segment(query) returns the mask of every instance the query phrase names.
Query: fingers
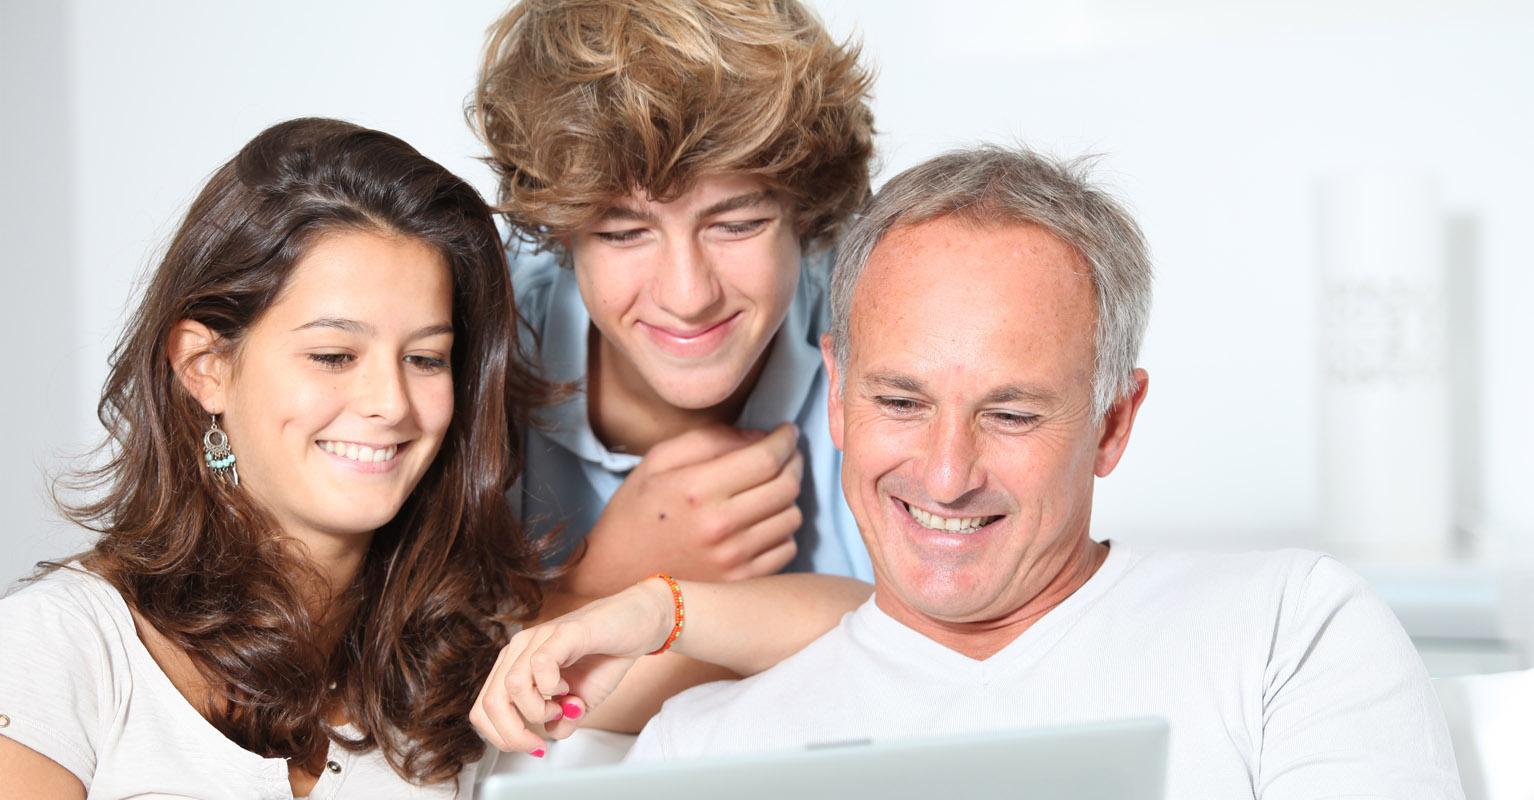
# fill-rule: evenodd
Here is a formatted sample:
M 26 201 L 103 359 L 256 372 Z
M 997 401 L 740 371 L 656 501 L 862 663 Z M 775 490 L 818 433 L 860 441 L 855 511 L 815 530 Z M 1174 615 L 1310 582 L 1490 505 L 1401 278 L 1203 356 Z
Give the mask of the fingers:
M 794 536 L 803 522 L 803 513 L 795 504 L 741 532 L 733 543 L 743 555 L 741 568 L 725 577 L 730 580 L 773 574 L 779 571 L 791 561 L 797 553 L 797 545 Z
M 553 702 L 552 697 L 568 692 L 568 687 L 562 686 L 558 674 L 558 665 L 536 654 L 536 642 L 516 658 L 507 670 L 504 684 L 506 693 L 512 705 L 523 720 L 536 721 L 541 725 L 563 717 L 560 704 Z M 539 686 L 539 674 L 544 684 Z
M 773 516 L 796 504 L 800 491 L 804 467 L 803 453 L 795 450 L 789 460 L 775 477 L 766 482 L 752 487 L 736 495 L 729 501 L 727 514 L 730 518 L 736 521 L 735 527 L 745 527 Z
M 512 643 L 502 650 L 470 713 L 470 721 L 485 740 L 503 752 L 522 751 L 540 755 L 545 746 L 544 741 L 529 729 L 525 719 L 516 709 L 506 689 L 506 675 L 523 645 L 523 640 L 514 638 Z
M 560 704 L 562 712 L 562 717 L 546 726 L 547 732 L 552 739 L 561 740 L 566 738 L 580 727 L 579 721 L 586 715 L 587 709 L 584 701 L 574 696 L 566 696 L 556 699 Z
M 792 423 L 783 423 L 759 441 L 738 448 L 714 459 L 706 464 L 694 465 L 691 469 L 704 471 L 730 496 L 767 482 L 779 474 L 797 452 L 798 430 Z
M 758 555 L 746 566 L 751 576 L 771 575 L 782 571 L 794 558 L 797 554 L 797 543 L 792 537 Z

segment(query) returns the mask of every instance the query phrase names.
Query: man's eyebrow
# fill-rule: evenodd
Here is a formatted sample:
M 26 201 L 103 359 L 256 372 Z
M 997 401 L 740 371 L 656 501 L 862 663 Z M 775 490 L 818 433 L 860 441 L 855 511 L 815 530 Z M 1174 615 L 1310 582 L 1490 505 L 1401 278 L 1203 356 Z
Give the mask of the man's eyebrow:
M 1055 393 L 1043 388 L 1018 384 L 1014 384 L 999 388 L 987 394 L 983 401 L 987 404 L 1002 404 L 1020 402 L 1048 403 L 1055 401 Z
M 698 217 L 703 218 L 773 202 L 773 196 L 769 191 L 761 190 L 745 193 L 727 198 L 711 205 L 699 212 Z
M 923 394 L 925 391 L 924 384 L 912 377 L 896 373 L 878 372 L 866 376 L 861 382 L 865 389 L 885 389 L 914 394 Z

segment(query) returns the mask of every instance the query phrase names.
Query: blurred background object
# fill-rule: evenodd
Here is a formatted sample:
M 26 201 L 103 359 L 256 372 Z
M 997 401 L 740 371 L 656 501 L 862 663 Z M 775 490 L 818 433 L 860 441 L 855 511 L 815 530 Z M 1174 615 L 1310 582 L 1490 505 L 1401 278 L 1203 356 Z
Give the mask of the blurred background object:
M 1534 210 L 1534 4 L 1436 0 L 1304 0 L 1286 3 L 1102 0 L 811 0 L 837 37 L 857 35 L 878 75 L 875 101 L 883 179 L 948 147 L 983 140 L 1022 141 L 1058 155 L 1101 154 L 1096 173 L 1136 211 L 1157 256 L 1157 298 L 1143 360 L 1153 379 L 1132 447 L 1116 474 L 1098 485 L 1095 533 L 1144 546 L 1333 548 L 1382 590 L 1441 675 L 1531 665 L 1528 604 L 1534 546 L 1534 416 L 1526 411 L 1534 386 L 1529 223 Z M 97 0 L 7 0 L 0 4 L 0 153 L 5 339 L 13 345 L 2 399 L 10 433 L 0 466 L 0 583 L 23 575 L 34 561 L 77 550 L 86 537 L 55 520 L 45 480 L 96 440 L 93 407 L 111 347 L 139 280 L 206 174 L 265 125 L 297 115 L 337 116 L 396 133 L 487 191 L 493 185 L 461 112 L 476 73 L 481 37 L 505 0 L 432 4 L 371 0 L 121 4 Z M 1441 269 L 1441 321 L 1421 346 L 1448 354 L 1428 402 L 1384 401 L 1375 415 L 1330 400 L 1324 356 L 1371 323 L 1351 311 L 1329 324 L 1325 260 L 1357 215 L 1388 203 L 1398 207 L 1399 256 L 1376 256 Z M 1415 187 L 1362 198 L 1347 212 L 1327 212 L 1324 189 L 1349 176 L 1386 173 Z M 1400 450 L 1371 449 L 1367 441 L 1392 441 Z

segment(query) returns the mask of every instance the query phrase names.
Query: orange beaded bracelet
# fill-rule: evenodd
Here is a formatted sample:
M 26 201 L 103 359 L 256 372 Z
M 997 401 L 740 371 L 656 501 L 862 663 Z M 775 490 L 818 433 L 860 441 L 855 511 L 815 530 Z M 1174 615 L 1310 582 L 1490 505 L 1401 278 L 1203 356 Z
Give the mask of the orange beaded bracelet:
M 672 595 L 674 607 L 674 624 L 664 644 L 658 649 L 649 654 L 656 655 L 666 652 L 674 643 L 682 631 L 685 619 L 685 614 L 681 590 L 676 580 L 664 573 L 658 573 L 650 577 L 663 580 L 668 586 Z

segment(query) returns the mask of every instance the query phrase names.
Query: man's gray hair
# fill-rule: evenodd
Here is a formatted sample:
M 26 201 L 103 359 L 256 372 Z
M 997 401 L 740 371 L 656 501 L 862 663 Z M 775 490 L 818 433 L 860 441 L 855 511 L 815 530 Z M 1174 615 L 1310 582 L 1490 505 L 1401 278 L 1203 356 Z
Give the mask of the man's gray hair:
M 1143 234 L 1120 203 L 1088 181 L 1090 158 L 1063 163 L 1028 150 L 987 145 L 952 151 L 900 173 L 881 189 L 850 228 L 839 248 L 831 281 L 832 337 L 838 372 L 844 376 L 849 353 L 849 314 L 856 284 L 877 244 L 893 229 L 958 214 L 984 224 L 1031 223 L 1043 227 L 1077 250 L 1090 267 L 1097 300 L 1093 394 L 1094 419 L 1101 419 L 1118 399 L 1136 389 L 1133 376 L 1151 305 L 1152 270 Z

